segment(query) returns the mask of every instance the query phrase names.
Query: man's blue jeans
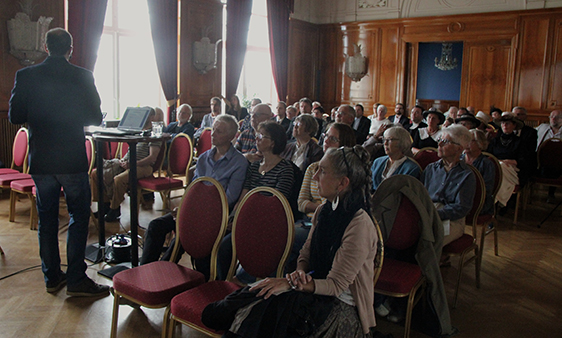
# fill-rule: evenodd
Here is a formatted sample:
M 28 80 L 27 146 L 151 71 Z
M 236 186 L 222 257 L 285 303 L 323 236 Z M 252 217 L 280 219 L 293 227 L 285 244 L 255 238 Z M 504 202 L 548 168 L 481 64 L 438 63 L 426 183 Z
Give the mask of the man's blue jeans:
M 75 285 L 81 282 L 86 276 L 85 250 L 88 234 L 88 228 L 90 212 L 91 195 L 88 176 L 85 171 L 85 173 L 54 175 L 32 175 L 36 187 L 37 207 L 39 222 L 38 234 L 40 253 L 45 282 L 58 282 L 61 272 L 58 240 L 59 224 L 59 204 L 61 188 L 63 188 L 70 217 L 67 238 L 67 280 L 69 285 Z

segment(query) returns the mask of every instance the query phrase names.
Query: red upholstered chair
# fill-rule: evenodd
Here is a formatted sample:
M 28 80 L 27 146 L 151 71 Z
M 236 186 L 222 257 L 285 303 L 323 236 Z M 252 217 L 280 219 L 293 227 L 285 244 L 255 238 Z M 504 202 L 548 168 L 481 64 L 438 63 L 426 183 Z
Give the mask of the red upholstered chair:
M 462 276 L 462 269 L 470 262 L 474 260 L 475 262 L 475 275 L 476 287 L 480 288 L 480 272 L 479 249 L 476 240 L 476 227 L 472 227 L 472 235 L 464 233 L 460 238 L 455 240 L 443 247 L 443 253 L 453 256 L 460 256 L 458 270 L 457 280 L 453 303 L 453 308 L 456 308 L 459 288 Z M 485 188 L 484 181 L 480 173 L 475 167 L 468 165 L 476 177 L 476 189 L 473 201 L 473 205 L 469 213 L 466 217 L 466 224 L 477 224 L 477 219 L 482 209 L 485 198 Z M 467 259 L 467 255 L 473 250 L 474 254 Z
M 17 132 L 14 138 L 13 148 L 12 153 L 12 162 L 10 168 L 0 168 L 0 175 L 11 174 L 16 174 L 21 172 L 15 168 L 22 168 L 21 171 L 23 173 L 27 173 L 28 157 L 28 130 L 22 126 Z
M 183 189 L 185 188 L 183 180 L 175 177 L 186 177 L 186 182 L 189 168 L 191 164 L 193 156 L 193 147 L 190 137 L 184 133 L 180 133 L 175 136 L 171 142 L 168 157 L 168 162 L 167 175 L 170 177 L 147 177 L 138 180 L 138 185 L 139 191 L 143 190 L 153 192 L 160 192 L 163 202 L 163 209 L 169 209 L 169 204 L 171 199 L 170 194 L 172 190 Z
M 117 333 L 118 311 L 120 300 L 124 298 L 145 307 L 152 308 L 166 307 L 174 296 L 186 290 L 205 283 L 204 277 L 202 273 L 174 263 L 177 257 L 180 244 L 190 256 L 197 259 L 211 256 L 210 280 L 214 280 L 216 275 L 216 263 L 218 248 L 226 231 L 228 216 L 228 203 L 223 187 L 214 178 L 202 177 L 190 184 L 183 196 L 176 220 L 176 232 L 177 238 L 170 261 L 160 261 L 154 262 L 117 273 L 113 278 L 113 287 L 114 301 L 111 331 L 111 336 L 115 337 Z M 166 313 L 162 331 L 166 330 L 168 317 Z
M 259 187 L 252 190 L 240 201 L 240 205 L 235 214 L 232 230 L 233 258 L 226 281 L 212 281 L 182 293 L 173 298 L 169 306 L 168 336 L 173 338 L 176 323 L 181 323 L 213 337 L 219 337 L 223 334 L 206 327 L 201 321 L 201 315 L 205 307 L 209 304 L 222 299 L 240 287 L 231 282 L 237 266 L 236 261 L 251 275 L 262 279 L 275 273 L 278 278 L 283 276 L 284 267 L 292 246 L 294 229 L 293 215 L 289 204 L 285 197 L 276 190 L 268 187 Z
M 212 129 L 210 128 L 205 128 L 201 134 L 196 146 L 197 152 L 197 156 L 199 156 L 206 151 L 212 148 L 212 144 L 211 137 Z
M 420 149 L 414 156 L 414 158 L 421 167 L 424 171 L 428 164 L 438 161 L 439 159 L 438 153 L 436 148 L 428 147 L 427 147 Z
M 116 154 L 116 158 L 123 158 L 126 154 L 127 153 L 129 148 L 129 144 L 125 142 L 119 142 L 119 146 L 118 150 Z
M 405 329 L 404 338 L 409 337 L 410 333 L 411 319 L 413 308 L 423 296 L 423 292 L 417 291 L 425 286 L 426 280 L 422 274 L 422 270 L 417 264 L 413 264 L 385 257 L 378 280 L 375 285 L 375 292 L 381 294 L 393 297 L 408 297 L 408 302 L 405 320 Z M 384 244 L 386 249 L 405 250 L 417 244 L 419 240 L 421 232 L 419 223 L 420 219 L 420 215 L 412 202 L 405 196 L 403 196 L 393 225 L 390 233 Z

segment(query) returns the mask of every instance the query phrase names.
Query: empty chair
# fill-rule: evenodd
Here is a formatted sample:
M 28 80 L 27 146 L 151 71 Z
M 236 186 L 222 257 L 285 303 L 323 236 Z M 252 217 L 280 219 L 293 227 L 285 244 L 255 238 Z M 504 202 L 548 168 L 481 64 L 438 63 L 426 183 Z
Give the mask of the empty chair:
M 14 138 L 12 153 L 12 162 L 10 168 L 0 168 L 0 175 L 9 174 L 16 174 L 21 172 L 15 168 L 22 168 L 21 171 L 23 173 L 27 173 L 28 157 L 28 130 L 22 126 L 17 132 Z
M 212 144 L 211 137 L 212 129 L 210 128 L 205 128 L 201 134 L 196 146 L 197 152 L 197 156 L 212 148 Z

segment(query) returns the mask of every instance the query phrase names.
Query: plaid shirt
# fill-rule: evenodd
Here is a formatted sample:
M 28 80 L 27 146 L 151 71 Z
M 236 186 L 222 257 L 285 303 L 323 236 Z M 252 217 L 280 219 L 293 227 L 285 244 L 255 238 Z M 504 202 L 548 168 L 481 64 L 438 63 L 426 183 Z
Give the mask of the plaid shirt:
M 243 132 L 242 132 L 237 140 L 235 147 L 238 150 L 243 154 L 248 153 L 253 153 L 257 152 L 255 133 L 253 128 L 250 129 Z

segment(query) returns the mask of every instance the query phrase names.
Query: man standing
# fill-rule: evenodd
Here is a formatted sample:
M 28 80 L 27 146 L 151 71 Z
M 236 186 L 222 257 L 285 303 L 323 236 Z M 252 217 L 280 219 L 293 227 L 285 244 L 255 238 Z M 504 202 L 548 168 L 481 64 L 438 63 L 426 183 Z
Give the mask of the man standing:
M 91 72 L 70 64 L 68 60 L 72 52 L 72 36 L 63 28 L 55 28 L 46 33 L 46 49 L 49 55 L 43 63 L 23 69 L 17 72 L 10 102 L 9 118 L 11 123 L 18 124 L 28 123 L 30 135 L 29 144 L 30 148 L 29 161 L 31 174 L 36 186 L 39 223 L 38 233 L 40 254 L 47 292 L 53 293 L 59 291 L 68 281 L 67 294 L 71 296 L 101 296 L 108 295 L 109 286 L 98 284 L 86 276 L 85 250 L 88 234 L 91 195 L 87 171 L 88 167 L 83 127 L 87 125 L 99 125 L 102 120 L 100 105 L 101 101 Z M 67 240 L 67 256 L 68 266 L 66 274 L 61 270 L 58 237 L 59 226 L 58 222 L 59 202 L 61 186 L 64 192 L 70 217 Z
M 405 108 L 404 104 L 400 103 L 396 103 L 395 108 L 395 115 L 389 117 L 389 120 L 393 123 L 397 125 L 399 124 L 400 125 L 407 129 L 410 122 L 407 116 L 405 116 Z
M 364 116 L 364 107 L 360 103 L 355 105 L 356 116 L 353 125 L 352 124 L 353 129 L 357 131 L 358 136 L 357 140 L 358 144 L 363 144 L 367 138 L 371 125 L 371 120 Z
M 204 116 L 201 123 L 200 128 L 195 132 L 194 137 L 198 140 L 205 128 L 211 128 L 214 122 L 216 117 L 221 114 L 221 100 L 217 97 L 213 97 L 210 102 L 211 112 L 205 115 Z

